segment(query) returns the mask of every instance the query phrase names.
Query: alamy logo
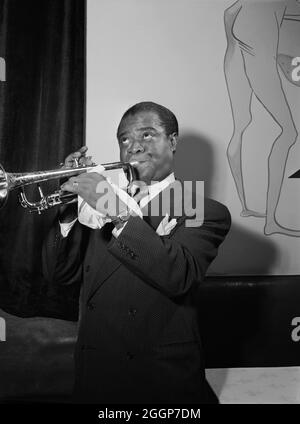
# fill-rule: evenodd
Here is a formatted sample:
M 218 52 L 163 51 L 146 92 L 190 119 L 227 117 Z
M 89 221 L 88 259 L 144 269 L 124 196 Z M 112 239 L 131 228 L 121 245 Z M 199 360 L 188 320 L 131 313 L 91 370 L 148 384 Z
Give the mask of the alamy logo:
M 175 180 L 161 192 L 159 196 L 155 196 L 143 206 L 143 216 L 160 216 L 166 214 L 179 217 L 184 213 L 190 219 L 186 219 L 185 226 L 190 227 L 197 227 L 202 225 L 204 220 L 204 181 L 183 181 Z M 108 188 L 109 182 L 106 180 L 99 182 L 95 191 L 101 195 L 97 203 L 97 209 L 101 211 L 105 211 L 107 215 L 117 216 L 122 209 L 122 204 L 126 204 L 127 208 L 133 209 L 132 198 L 128 196 L 125 199 L 122 193 L 118 188 L 113 189 L 118 191 L 118 196 L 111 196 L 111 192 Z M 142 181 L 134 181 L 130 184 L 136 185 L 140 191 L 148 192 L 146 183 Z M 152 187 L 155 187 L 156 181 L 151 182 Z M 193 189 L 196 183 L 195 191 Z
M 0 342 L 5 341 L 6 341 L 6 322 L 4 318 L 0 317 Z
M 4 58 L 0 57 L 0 81 L 6 81 L 6 63 Z
M 4 318 L 0 317 L 0 342 L 5 341 L 6 341 L 6 322 Z M 6 66 L 5 59 L 1 57 L 0 58 L 0 81 L 6 81 Z
M 294 342 L 299 342 L 300 340 L 300 317 L 294 317 L 292 320 L 291 325 L 294 327 L 291 333 L 291 337 Z
M 296 57 L 292 59 L 292 66 L 296 67 L 292 70 L 292 80 L 296 82 L 300 81 L 300 57 Z

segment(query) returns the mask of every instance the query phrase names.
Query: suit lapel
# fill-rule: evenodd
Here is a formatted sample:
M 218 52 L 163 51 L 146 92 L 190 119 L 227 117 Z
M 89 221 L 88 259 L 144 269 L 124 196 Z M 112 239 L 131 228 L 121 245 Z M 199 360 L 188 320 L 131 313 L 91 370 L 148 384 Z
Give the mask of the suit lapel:
M 107 245 L 113 236 L 112 234 L 113 224 L 108 223 L 100 230 L 94 230 L 93 236 L 93 240 L 90 248 L 91 250 L 90 255 L 94 258 L 93 263 L 93 270 L 92 281 L 91 285 L 87 289 L 87 301 L 91 298 L 103 283 L 121 266 L 121 262 L 116 259 L 112 254 L 108 252 Z M 95 253 L 98 249 L 101 253 L 101 257 L 95 259 Z

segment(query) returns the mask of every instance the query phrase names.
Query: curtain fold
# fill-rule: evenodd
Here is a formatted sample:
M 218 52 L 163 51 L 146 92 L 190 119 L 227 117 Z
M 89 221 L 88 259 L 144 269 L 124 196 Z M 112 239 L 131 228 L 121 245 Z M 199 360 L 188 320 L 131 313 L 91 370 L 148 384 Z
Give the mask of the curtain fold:
M 8 172 L 28 172 L 56 168 L 66 155 L 84 145 L 85 37 L 85 0 L 0 0 L 0 57 L 4 57 L 6 64 L 6 82 L 0 82 L 0 162 Z M 41 248 L 43 240 L 58 210 L 51 210 L 39 215 L 30 213 L 18 205 L 17 192 L 13 191 L 9 196 L 6 206 L 0 210 L 0 307 L 11 313 L 21 316 L 46 315 L 61 315 L 58 309 L 48 311 L 45 299 L 49 299 L 49 291 L 62 302 L 72 303 L 78 294 L 78 287 L 64 293 L 62 288 L 47 288 L 41 272 Z M 58 181 L 42 183 L 42 188 L 47 192 L 53 192 L 58 186 Z M 31 201 L 38 199 L 37 187 L 30 186 L 25 190 Z M 67 318 L 68 313 L 62 312 L 63 316 Z M 40 305 L 45 301 L 44 310 Z

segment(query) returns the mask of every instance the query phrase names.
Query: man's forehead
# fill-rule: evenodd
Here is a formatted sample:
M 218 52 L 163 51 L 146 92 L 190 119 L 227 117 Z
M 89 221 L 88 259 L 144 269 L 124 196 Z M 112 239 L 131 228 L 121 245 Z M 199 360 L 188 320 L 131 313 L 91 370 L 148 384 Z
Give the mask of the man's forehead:
M 156 128 L 158 129 L 163 127 L 157 113 L 150 111 L 146 112 L 140 112 L 136 114 L 127 116 L 127 117 L 121 120 L 118 132 L 118 135 L 124 132 L 132 130 L 137 130 L 141 128 L 150 127 Z

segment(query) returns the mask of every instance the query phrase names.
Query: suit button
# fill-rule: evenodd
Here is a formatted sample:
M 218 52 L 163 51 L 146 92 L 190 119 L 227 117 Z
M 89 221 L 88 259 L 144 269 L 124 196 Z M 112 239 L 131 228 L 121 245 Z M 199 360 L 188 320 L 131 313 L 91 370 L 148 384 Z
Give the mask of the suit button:
M 93 310 L 95 309 L 95 304 L 91 302 L 90 301 L 87 305 L 88 309 L 92 311 Z
M 127 352 L 126 355 L 126 359 L 131 360 L 134 358 L 134 354 L 130 352 Z
M 134 308 L 130 308 L 128 311 L 129 315 L 133 317 L 136 315 L 137 311 L 138 310 Z
M 88 265 L 85 267 L 85 271 L 88 272 L 90 271 L 90 265 Z

